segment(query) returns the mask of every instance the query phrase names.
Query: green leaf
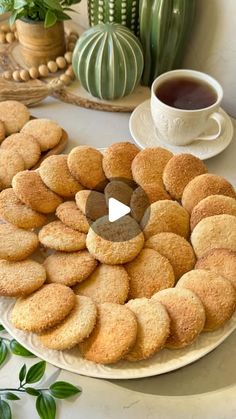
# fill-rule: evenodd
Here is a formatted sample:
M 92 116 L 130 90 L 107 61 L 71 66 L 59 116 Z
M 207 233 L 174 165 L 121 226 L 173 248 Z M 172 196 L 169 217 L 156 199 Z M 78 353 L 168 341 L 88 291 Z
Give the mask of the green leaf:
M 15 11 L 11 14 L 11 15 L 9 19 L 9 23 L 11 27 L 15 22 L 19 14 L 19 11 L 17 10 Z
M 46 367 L 46 362 L 44 361 L 40 361 L 32 366 L 28 371 L 27 375 L 26 376 L 26 383 L 28 383 L 29 384 L 38 382 L 43 377 Z
M 0 400 L 0 418 L 3 419 L 12 419 L 11 410 L 9 405 L 6 401 L 2 400 Z
M 4 331 L 6 329 L 3 327 L 4 326 L 0 324 L 0 331 Z
M 9 351 L 8 352 L 8 348 L 6 344 L 3 340 L 0 340 L 0 367 L 5 361 Z M 0 417 L 1 419 L 1 415 Z
M 30 387 L 26 387 L 28 388 L 25 388 L 26 393 L 31 395 L 34 396 L 39 396 L 41 394 L 40 391 L 36 390 L 37 389 Z
M 52 26 L 56 23 L 57 19 L 57 17 L 54 12 L 50 11 L 52 10 L 47 10 L 47 11 L 44 24 L 45 28 L 48 28 Z
M 25 6 L 27 5 L 27 0 L 14 0 L 14 9 L 20 9 Z
M 10 346 L 11 352 L 16 355 L 26 357 L 35 357 L 35 355 L 33 354 L 25 348 L 14 339 L 12 341 L 11 339 Z
M 39 415 L 41 419 L 55 419 L 56 411 L 56 404 L 54 398 L 47 394 L 41 394 L 37 397 L 36 404 L 36 408 Z
M 16 395 L 14 393 L 8 392 L 6 393 L 4 393 L 4 398 L 6 398 L 8 400 L 12 400 L 12 401 L 16 400 L 20 400 L 20 398 Z
M 27 372 L 26 365 L 24 364 L 21 369 L 19 373 L 19 379 L 20 383 L 22 383 L 26 375 L 26 370 Z
M 59 381 L 52 384 L 49 389 L 51 394 L 56 398 L 63 399 L 70 397 L 77 394 L 81 392 L 81 390 L 73 385 L 69 383 L 63 381 Z
M 44 4 L 49 8 L 52 10 L 56 10 L 61 11 L 63 10 L 61 4 L 60 5 L 59 1 L 55 0 L 43 0 Z

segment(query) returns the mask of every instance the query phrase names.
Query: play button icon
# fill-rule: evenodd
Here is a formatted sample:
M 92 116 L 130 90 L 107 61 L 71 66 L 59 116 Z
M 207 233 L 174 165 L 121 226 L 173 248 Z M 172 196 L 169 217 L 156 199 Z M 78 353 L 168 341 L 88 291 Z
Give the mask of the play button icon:
M 109 214 L 108 212 L 109 222 L 114 222 L 118 220 L 124 216 L 130 213 L 131 211 L 130 207 L 126 205 L 114 198 L 110 198 L 108 202 L 108 206 Z

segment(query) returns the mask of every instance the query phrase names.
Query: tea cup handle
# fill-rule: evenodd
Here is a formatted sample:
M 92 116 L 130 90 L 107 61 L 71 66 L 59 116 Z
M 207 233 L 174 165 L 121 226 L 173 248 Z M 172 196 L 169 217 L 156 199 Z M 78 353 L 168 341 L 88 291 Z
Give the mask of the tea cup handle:
M 226 120 L 224 116 L 220 113 L 218 112 L 214 112 L 214 113 L 210 115 L 209 119 L 214 119 L 218 125 L 218 132 L 215 134 L 203 136 L 198 136 L 200 137 L 195 138 L 195 140 L 203 140 L 210 141 L 215 140 L 220 137 L 223 133 L 225 129 L 226 124 Z

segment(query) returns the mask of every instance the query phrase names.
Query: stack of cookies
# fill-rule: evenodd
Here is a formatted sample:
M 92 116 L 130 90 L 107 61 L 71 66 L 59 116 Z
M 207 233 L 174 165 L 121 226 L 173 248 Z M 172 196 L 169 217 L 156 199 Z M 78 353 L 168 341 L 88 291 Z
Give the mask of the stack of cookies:
M 0 215 L 6 222 L 0 226 L 0 295 L 17 298 L 12 314 L 12 324 L 23 331 L 36 333 L 41 344 L 50 349 L 63 350 L 78 346 L 81 354 L 85 359 L 102 364 L 111 364 L 123 359 L 130 361 L 138 361 L 149 358 L 165 347 L 173 349 L 186 347 L 194 341 L 202 331 L 212 331 L 223 326 L 235 312 L 236 303 L 236 196 L 234 188 L 226 179 L 209 173 L 203 162 L 189 154 L 174 155 L 163 148 L 146 149 L 140 152 L 132 143 L 123 142 L 112 145 L 103 154 L 90 146 L 78 146 L 67 155 L 49 156 L 36 171 L 22 170 L 13 177 L 12 187 L 0 193 Z M 131 207 L 131 213 L 114 222 L 109 222 L 108 205 L 110 197 L 116 199 Z M 42 265 L 28 257 L 36 250 L 39 242 L 48 252 Z M 49 220 L 50 214 L 55 214 L 57 219 Z
M 30 120 L 30 113 L 26 106 L 19 102 L 15 101 L 0 102 L 0 191 L 10 187 L 14 175 L 23 170 L 35 168 L 44 157 L 53 154 L 57 154 L 62 152 L 67 142 L 67 135 L 56 122 L 46 119 L 36 119 Z

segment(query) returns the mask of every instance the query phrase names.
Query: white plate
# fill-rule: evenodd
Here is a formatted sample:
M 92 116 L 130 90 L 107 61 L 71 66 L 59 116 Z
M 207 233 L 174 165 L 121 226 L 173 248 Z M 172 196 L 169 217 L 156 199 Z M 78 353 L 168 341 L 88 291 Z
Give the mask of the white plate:
M 36 335 L 23 332 L 13 327 L 10 321 L 10 316 L 11 310 L 14 304 L 14 299 L 0 297 L 0 321 L 6 329 L 16 340 L 33 353 L 42 359 L 60 368 L 79 374 L 97 378 L 110 379 L 134 379 L 158 375 L 172 371 L 185 366 L 199 359 L 210 352 L 222 343 L 236 328 L 236 312 L 223 328 L 211 333 L 202 333 L 194 343 L 185 349 L 177 350 L 170 350 L 164 349 L 151 359 L 134 363 L 123 361 L 118 363 L 113 366 L 102 366 L 83 359 L 80 355 L 77 349 L 62 352 L 58 351 L 49 350 L 42 346 L 38 340 Z
M 129 123 L 130 132 L 134 140 L 139 147 L 143 149 L 144 148 L 156 147 L 160 146 L 166 148 L 175 154 L 185 153 L 189 153 L 194 155 L 202 160 L 208 159 L 217 155 L 227 148 L 232 140 L 234 132 L 233 125 L 231 119 L 225 111 L 221 107 L 220 110 L 221 114 L 226 118 L 226 127 L 224 133 L 217 140 L 211 141 L 195 141 L 191 144 L 186 146 L 174 146 L 163 142 L 158 138 L 152 118 L 150 110 L 150 100 L 147 100 L 136 108 L 131 115 Z M 213 134 L 216 130 L 215 124 L 211 119 L 207 128 L 204 134 Z

